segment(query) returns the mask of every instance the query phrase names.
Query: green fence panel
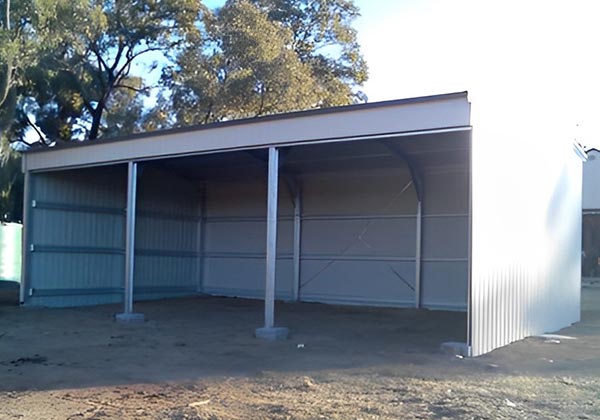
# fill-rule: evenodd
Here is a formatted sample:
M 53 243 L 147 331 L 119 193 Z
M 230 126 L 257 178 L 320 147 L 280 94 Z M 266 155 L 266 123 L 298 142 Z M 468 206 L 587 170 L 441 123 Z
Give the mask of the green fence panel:
M 20 282 L 21 272 L 22 244 L 22 225 L 15 223 L 2 223 L 0 226 L 0 280 L 7 281 L 13 281 Z

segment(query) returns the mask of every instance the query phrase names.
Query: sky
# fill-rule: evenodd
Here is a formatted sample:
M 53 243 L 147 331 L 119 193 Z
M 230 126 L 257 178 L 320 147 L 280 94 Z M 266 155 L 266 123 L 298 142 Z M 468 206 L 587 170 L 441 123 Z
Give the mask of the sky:
M 521 124 L 530 121 L 555 125 L 567 135 L 575 137 L 579 142 L 590 147 L 600 147 L 600 26 L 598 22 L 600 3 L 592 1 L 480 0 L 410 0 L 390 1 L 356 0 L 363 16 L 355 23 L 362 49 L 370 69 L 370 78 L 364 88 L 371 101 L 467 90 L 474 110 L 480 106 L 489 114 L 501 112 L 502 108 L 518 106 L 532 118 L 521 118 Z
M 520 115 L 520 124 L 548 124 L 588 147 L 600 147 L 600 22 L 600 2 L 587 0 L 354 0 L 362 15 L 355 23 L 362 52 L 369 66 L 370 78 L 363 88 L 370 102 L 460 91 L 467 91 L 474 110 L 481 109 L 483 114 L 500 118 L 507 108 Z M 205 2 L 210 8 L 222 5 L 224 0 L 210 0 Z

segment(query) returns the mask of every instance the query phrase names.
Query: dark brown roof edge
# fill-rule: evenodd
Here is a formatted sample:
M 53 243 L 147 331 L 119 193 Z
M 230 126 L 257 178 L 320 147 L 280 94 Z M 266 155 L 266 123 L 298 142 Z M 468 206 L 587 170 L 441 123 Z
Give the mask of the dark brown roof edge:
M 248 118 L 239 119 L 177 128 L 144 132 L 132 134 L 124 136 L 118 136 L 94 140 L 63 142 L 57 142 L 55 146 L 51 147 L 46 147 L 32 148 L 24 153 L 33 153 L 64 149 L 68 148 L 89 146 L 101 143 L 101 144 L 116 142 L 134 140 L 150 137 L 205 130 L 224 127 L 302 117 L 338 113 L 361 110 L 373 109 L 393 106 L 445 100 L 456 98 L 468 98 L 468 91 L 449 93 L 376 102 L 324 108 L 320 108 Z

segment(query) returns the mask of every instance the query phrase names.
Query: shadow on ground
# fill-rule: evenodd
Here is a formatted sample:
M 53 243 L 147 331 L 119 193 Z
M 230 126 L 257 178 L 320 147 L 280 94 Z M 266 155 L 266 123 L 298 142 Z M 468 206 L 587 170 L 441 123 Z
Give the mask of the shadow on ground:
M 600 419 L 600 285 L 588 284 L 583 287 L 582 322 L 560 332 L 574 339 L 528 338 L 477 358 L 463 359 L 439 353 L 441 341 L 464 339 L 465 316 L 461 313 L 331 306 L 315 304 L 278 304 L 278 323 L 292 328 L 289 341 L 270 343 L 254 339 L 251 332 L 261 324 L 263 307 L 259 301 L 217 298 L 178 299 L 136 304 L 136 310 L 144 312 L 150 321 L 138 326 L 118 325 L 111 318 L 120 306 L 67 309 L 25 309 L 14 306 L 0 306 L 0 419 L 42 418 L 46 419 L 193 420 L 225 420 L 252 419 L 262 420 L 369 419 L 377 420 L 456 419 Z
M 144 313 L 149 320 L 141 325 L 124 325 L 113 322 L 113 314 L 122 309 L 117 305 L 64 309 L 26 309 L 15 306 L 0 306 L 0 391 L 45 390 L 193 380 L 215 377 L 252 377 L 270 372 L 301 374 L 306 373 L 344 371 L 396 377 L 449 378 L 493 374 L 550 376 L 563 375 L 600 376 L 600 285 L 591 285 L 583 288 L 583 313 L 581 322 L 560 332 L 577 338 L 556 343 L 537 338 L 528 338 L 475 359 L 461 359 L 439 352 L 440 342 L 465 340 L 466 324 L 465 314 L 456 312 L 421 311 L 406 309 L 371 308 L 301 303 L 277 303 L 277 324 L 290 327 L 291 339 L 280 342 L 267 342 L 253 338 L 254 329 L 262 324 L 263 305 L 261 301 L 226 298 L 189 298 L 137 303 L 136 310 Z
M 0 280 L 0 306 L 14 306 L 18 305 L 19 297 L 19 283 L 12 281 Z
M 418 366 L 426 364 L 431 357 L 440 357 L 439 348 L 442 341 L 465 341 L 466 319 L 465 313 L 337 306 L 305 303 L 278 303 L 276 312 L 277 323 L 290 328 L 290 338 L 282 342 L 264 342 L 253 337 L 253 332 L 262 322 L 263 307 L 261 301 L 226 298 L 202 298 L 198 297 L 138 303 L 135 310 L 145 313 L 148 321 L 141 325 L 124 325 L 115 323 L 112 316 L 122 308 L 115 305 L 67 309 L 30 309 L 4 306 L 0 308 L 0 390 L 49 389 L 192 379 L 210 376 L 253 375 L 265 371 L 299 372 L 331 369 L 368 368 L 393 364 Z

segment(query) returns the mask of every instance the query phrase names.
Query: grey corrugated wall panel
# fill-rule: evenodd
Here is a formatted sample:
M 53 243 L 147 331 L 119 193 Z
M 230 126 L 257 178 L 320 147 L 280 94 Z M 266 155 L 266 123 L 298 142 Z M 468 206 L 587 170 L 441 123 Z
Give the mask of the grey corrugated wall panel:
M 416 219 L 411 215 L 403 215 L 397 219 L 389 218 L 377 219 L 368 217 L 355 220 L 335 220 L 335 216 L 322 220 L 311 220 L 309 215 L 303 223 L 303 253 L 306 257 L 324 255 L 341 255 L 345 250 L 345 255 L 397 257 L 413 258 L 415 251 L 416 231 L 415 227 Z M 356 237 L 362 233 L 360 240 Z M 322 234 L 327 231 L 327 235 Z
M 29 228 L 33 252 L 29 251 L 29 288 L 33 288 L 33 295 L 27 299 L 27 304 L 54 306 L 88 305 L 121 301 L 124 271 L 125 167 L 99 167 L 92 169 L 33 174 L 32 196 L 34 201 Z M 197 186 L 153 167 L 143 167 L 138 182 L 138 205 L 136 227 L 136 246 L 134 292 L 136 300 L 196 293 L 199 285 L 198 258 L 198 229 L 201 184 Z
M 125 196 L 126 192 L 122 178 L 125 173 L 125 167 L 121 165 L 115 166 L 40 174 L 35 174 L 35 200 L 42 201 L 101 207 L 119 208 L 125 210 Z
M 600 210 L 600 182 L 597 180 L 600 180 L 600 152 L 594 150 L 589 152 L 588 153 L 588 159 L 583 166 L 583 210 Z
M 205 281 L 203 292 L 207 294 L 264 299 L 265 265 L 265 256 L 257 258 L 221 258 L 215 257 L 207 258 L 205 276 Z M 277 263 L 275 295 L 277 299 L 289 300 L 292 296 L 292 258 L 278 258 Z
M 310 150 L 300 148 L 292 153 L 289 161 L 303 192 L 300 298 L 307 301 L 390 306 L 415 306 L 415 291 L 416 198 L 409 172 L 402 160 L 384 158 L 384 167 L 380 167 L 367 157 L 360 171 L 337 169 L 327 161 L 327 156 L 355 158 L 354 153 L 381 155 L 390 152 L 379 143 L 366 142 L 350 145 L 330 145 Z M 236 182 L 210 181 L 207 185 L 204 268 L 204 292 L 235 296 L 262 297 L 264 292 L 265 212 L 266 180 L 260 177 Z M 445 136 L 438 141 L 419 146 L 425 184 L 425 204 L 423 237 L 423 306 L 434 309 L 465 310 L 467 301 L 468 259 L 468 168 L 458 165 L 441 167 L 428 159 L 429 153 L 439 147 L 451 146 L 463 137 Z M 293 207 L 286 182 L 280 183 L 278 238 L 277 297 L 286 299 L 292 296 L 292 272 Z M 461 149 L 461 163 L 466 164 L 468 153 Z
M 413 306 L 415 278 L 414 267 L 415 243 L 416 199 L 409 172 L 399 159 L 395 168 L 305 174 L 302 178 L 303 194 L 302 263 L 300 285 L 300 296 L 302 300 L 338 303 L 348 303 L 393 306 Z M 355 214 L 363 217 L 351 218 Z
M 204 281 L 202 291 L 211 294 L 243 297 L 264 298 L 266 229 L 266 177 L 233 181 L 207 182 L 204 248 Z M 278 257 L 276 279 L 276 297 L 280 299 L 289 299 L 292 294 L 292 279 L 293 275 L 291 256 L 292 250 L 293 224 L 290 218 L 293 213 L 292 202 L 285 183 L 280 180 L 279 191 L 279 216 L 281 220 L 278 226 Z
M 467 166 L 461 167 L 441 168 L 434 166 L 427 166 L 425 170 L 424 189 L 425 189 L 423 226 L 422 301 L 424 307 L 432 309 L 442 309 L 466 311 L 468 295 L 469 214 L 469 172 Z
M 114 167 L 38 174 L 31 175 L 31 196 L 36 205 L 29 201 L 24 204 L 31 207 L 28 227 L 27 262 L 28 266 L 26 304 L 56 306 L 84 305 L 113 302 L 119 299 L 119 294 L 85 295 L 85 289 L 113 289 L 121 286 L 125 260 L 122 251 L 124 238 L 125 172 L 123 167 Z M 58 290 L 80 290 L 81 296 L 47 296 Z
M 414 262 L 373 261 L 355 260 L 350 259 L 336 262 L 330 265 L 328 261 L 303 260 L 302 265 L 302 279 L 301 296 L 302 300 L 328 303 L 410 307 L 414 305 Z
M 351 176 L 346 172 L 303 176 L 299 179 L 303 186 L 304 212 L 303 216 L 301 297 L 305 300 L 406 306 L 414 298 L 413 291 L 400 280 L 397 273 L 401 273 L 414 288 L 414 262 L 364 261 L 365 257 L 409 257 L 414 257 L 415 229 L 414 216 L 406 211 L 415 207 L 413 200 L 393 199 L 397 196 L 413 194 L 408 186 L 406 193 L 399 193 L 409 182 L 407 171 L 403 168 L 390 175 L 395 179 L 392 187 L 370 171 L 360 172 L 360 176 Z M 262 297 L 264 288 L 265 206 L 265 183 L 263 178 L 239 183 L 209 183 L 207 205 L 204 291 L 208 293 L 255 297 Z M 292 296 L 293 265 L 291 260 L 293 232 L 292 203 L 286 183 L 280 182 L 280 220 L 278 226 L 278 257 L 276 287 L 277 297 L 286 299 Z M 344 256 L 315 279 L 310 279 L 314 270 L 329 264 L 327 257 L 340 255 Z M 380 192 L 389 188 L 394 192 L 389 197 Z M 402 217 L 377 219 L 381 216 L 397 217 L 399 211 Z M 357 239 L 366 224 L 370 227 Z M 310 281 L 311 285 L 305 289 L 304 281 Z
M 413 306 L 415 277 L 414 268 L 415 244 L 416 200 L 412 186 L 400 193 L 410 180 L 407 170 L 398 162 L 399 168 L 323 175 L 319 174 L 303 177 L 305 202 L 303 218 L 301 298 L 309 300 L 400 306 Z M 468 257 L 468 172 L 465 168 L 441 169 L 424 166 L 425 197 L 423 226 L 422 303 L 425 308 L 465 310 L 467 299 Z M 310 261 L 310 256 L 339 255 L 343 253 L 349 258 L 341 260 Z M 350 214 L 374 215 L 372 219 L 352 220 L 335 220 L 335 217 Z M 359 261 L 364 257 L 395 257 L 403 261 Z M 322 213 L 335 215 L 327 220 L 310 220 Z M 397 217 L 377 219 L 380 215 Z M 430 145 L 432 149 L 439 147 L 438 143 Z
M 198 225 L 200 221 L 200 203 L 202 183 L 195 185 L 186 180 L 176 176 L 171 172 L 148 165 L 143 167 L 138 180 L 138 192 L 135 249 L 134 293 L 136 300 L 150 296 L 156 298 L 174 295 L 167 289 L 176 288 L 185 291 L 178 294 L 194 294 L 199 287 L 199 274 L 197 270 L 198 248 Z M 160 291 L 152 294 L 135 292 L 136 288 L 153 288 Z
M 430 262 L 426 261 L 422 263 L 422 293 L 425 308 L 436 309 L 466 311 L 467 307 L 468 285 L 468 261 L 438 261 Z
M 470 316 L 471 322 L 470 345 L 474 357 L 528 336 L 555 331 L 580 320 L 582 161 L 569 142 L 538 126 L 532 125 L 539 132 L 495 132 L 499 128 L 477 131 L 473 143 L 473 238 Z

